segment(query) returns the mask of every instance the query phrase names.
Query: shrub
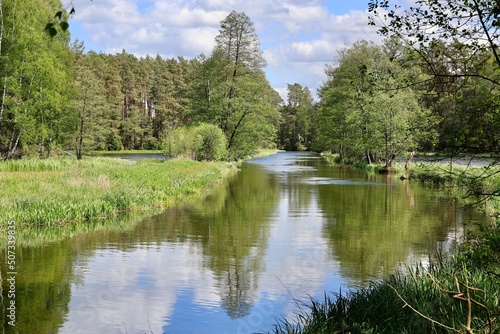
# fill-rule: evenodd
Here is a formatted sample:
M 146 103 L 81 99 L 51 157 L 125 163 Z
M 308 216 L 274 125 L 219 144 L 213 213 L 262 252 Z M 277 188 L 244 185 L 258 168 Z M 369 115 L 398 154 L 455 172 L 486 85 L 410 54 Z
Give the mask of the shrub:
M 194 129 L 196 138 L 195 141 L 195 151 L 197 160 L 224 160 L 227 156 L 227 141 L 225 136 L 223 132 L 220 128 L 215 125 L 203 123 Z
M 183 157 L 198 160 L 224 160 L 227 156 L 227 140 L 222 130 L 213 124 L 202 123 L 201 125 L 194 127 L 181 127 L 176 129 L 166 137 L 163 147 L 164 154 L 170 157 Z
M 184 157 L 188 158 L 193 159 L 195 154 L 193 145 L 194 139 L 194 133 L 193 128 L 185 127 L 179 127 L 174 130 L 168 135 L 167 135 L 163 144 L 163 151 L 164 155 L 174 158 L 177 157 Z

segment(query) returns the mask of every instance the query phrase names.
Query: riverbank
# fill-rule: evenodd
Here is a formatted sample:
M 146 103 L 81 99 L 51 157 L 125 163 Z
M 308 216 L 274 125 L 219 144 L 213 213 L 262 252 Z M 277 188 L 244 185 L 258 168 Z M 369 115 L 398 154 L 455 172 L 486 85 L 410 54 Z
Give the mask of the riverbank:
M 42 160 L 27 159 L 0 162 L 0 179 L 2 183 L 2 191 L 0 195 L 0 210 L 3 214 L 0 229 L 6 230 L 7 222 L 14 221 L 18 227 L 63 225 L 68 223 L 107 218 L 125 212 L 142 211 L 157 207 L 165 207 L 175 202 L 200 195 L 212 188 L 223 180 L 225 176 L 236 171 L 235 164 L 223 162 L 199 162 L 187 160 L 178 160 L 158 161 L 146 160 L 135 162 L 122 159 L 88 157 L 79 161 L 73 158 L 57 158 Z
M 295 319 L 283 319 L 276 325 L 274 333 L 300 333 L 305 334 L 330 333 L 497 333 L 500 329 L 500 322 L 498 318 L 500 311 L 500 264 L 498 259 L 499 241 L 497 228 L 496 237 L 484 238 L 476 244 L 468 243 L 463 245 L 458 255 L 451 259 L 442 259 L 432 264 L 411 269 L 407 274 L 396 274 L 385 280 L 372 283 L 369 287 L 325 296 L 324 301 L 313 300 L 308 304 L 302 306 Z
M 324 300 L 311 300 L 308 304 L 302 305 L 294 319 L 283 319 L 276 325 L 274 333 L 440 333 L 456 332 L 461 333 L 492 333 L 500 331 L 500 244 L 500 226 L 498 196 L 488 198 L 483 204 L 497 218 L 490 225 L 486 224 L 473 233 L 469 233 L 464 241 L 459 247 L 456 255 L 448 259 L 441 258 L 436 262 L 415 268 L 409 268 L 407 274 L 397 273 L 388 279 L 371 283 L 370 287 L 325 296 Z M 446 187 L 465 194 L 477 192 L 488 193 L 500 188 L 498 167 L 492 168 L 468 168 L 461 166 L 446 167 L 422 164 L 418 166 L 413 166 L 407 176 L 420 182 L 434 186 Z M 369 166 L 367 170 L 376 170 L 375 166 Z
M 463 164 L 457 163 L 457 158 L 453 164 L 445 163 L 438 163 L 430 161 L 426 162 L 411 163 L 408 172 L 405 168 L 404 163 L 394 162 L 392 174 L 396 177 L 413 181 L 417 181 L 425 185 L 434 187 L 445 188 L 454 192 L 456 196 L 469 203 L 476 202 L 480 204 L 479 209 L 483 209 L 493 216 L 500 218 L 500 175 L 500 165 L 491 166 L 484 162 L 478 165 L 472 163 L 471 159 L 463 159 Z M 378 173 L 384 168 L 384 164 L 368 164 L 362 161 L 343 161 L 340 163 L 366 171 L 368 173 Z M 333 154 L 325 153 L 322 156 L 331 163 L 339 164 L 338 156 Z

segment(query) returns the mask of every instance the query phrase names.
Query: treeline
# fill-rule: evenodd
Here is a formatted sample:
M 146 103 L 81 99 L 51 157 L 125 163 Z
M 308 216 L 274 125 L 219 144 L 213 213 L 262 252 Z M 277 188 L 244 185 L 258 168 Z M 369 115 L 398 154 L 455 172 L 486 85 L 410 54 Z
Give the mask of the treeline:
M 389 168 L 394 158 L 415 150 L 444 152 L 453 155 L 487 153 L 500 154 L 500 126 L 499 101 L 500 91 L 498 66 L 491 53 L 483 50 L 474 54 L 458 53 L 460 47 L 454 43 L 436 42 L 426 52 L 427 58 L 420 57 L 415 50 L 396 38 L 388 38 L 381 46 L 367 41 L 360 41 L 340 51 L 335 62 L 326 69 L 327 78 L 319 90 L 320 103 L 315 104 L 311 101 L 309 93 L 298 85 L 289 86 L 288 104 L 283 108 L 283 120 L 281 142 L 295 149 L 306 147 L 316 151 L 330 151 L 338 154 L 341 159 L 362 160 L 369 163 L 383 161 Z
M 193 59 L 165 59 L 158 55 L 139 58 L 124 51 L 113 55 L 86 51 L 83 42 L 75 41 L 70 45 L 68 33 L 47 34 L 43 28 L 61 7 L 59 0 L 43 1 L 4 0 L 0 4 L 0 155 L 4 160 L 25 155 L 46 157 L 55 152 L 70 152 L 80 158 L 86 153 L 95 150 L 162 149 L 169 155 L 187 155 L 201 159 L 236 159 L 250 154 L 258 148 L 275 147 L 290 150 L 332 151 L 344 159 L 386 162 L 389 167 L 394 157 L 413 150 L 437 151 L 451 153 L 499 153 L 500 130 L 499 99 L 499 58 L 486 43 L 472 43 L 456 38 L 434 38 L 421 45 L 413 41 L 426 38 L 407 31 L 408 39 L 395 33 L 402 29 L 397 20 L 381 31 L 388 37 L 382 45 L 362 40 L 340 51 L 334 62 L 326 67 L 326 79 L 318 91 L 319 101 L 315 101 L 310 90 L 297 83 L 288 85 L 287 101 L 283 101 L 276 91 L 271 88 L 263 70 L 266 64 L 252 21 L 243 13 L 232 12 L 223 20 L 210 55 L 200 55 Z M 413 25 L 418 26 L 418 15 Z
M 54 36 L 47 34 L 43 28 L 61 6 L 59 1 L 33 1 L 7 0 L 0 3 L 1 28 L 1 65 L 0 155 L 5 159 L 26 155 L 49 156 L 55 151 L 69 152 L 81 158 L 84 153 L 95 150 L 161 149 L 172 145 L 177 129 L 207 124 L 217 126 L 225 136 L 225 158 L 234 159 L 250 154 L 257 148 L 276 147 L 277 131 L 280 119 L 281 97 L 270 86 L 262 69 L 266 65 L 253 24 L 244 13 L 231 12 L 221 23 L 221 28 L 215 40 L 215 47 L 209 56 L 202 55 L 190 60 L 180 57 L 176 59 L 165 59 L 160 56 L 138 58 L 124 51 L 114 55 L 86 51 L 83 42 L 76 41 L 70 46 L 68 34 L 61 31 Z M 203 135 L 197 149 L 211 145 L 210 131 L 197 131 Z M 205 152 L 197 157 L 213 157 L 213 153 Z
M 489 52 L 483 51 L 472 54 L 457 53 L 459 46 L 436 40 L 427 50 L 425 58 L 419 56 L 415 50 L 396 38 L 388 38 L 381 46 L 365 41 L 356 42 L 352 47 L 340 51 L 337 63 L 326 70 L 327 79 L 319 91 L 321 102 L 319 108 L 319 136 L 314 148 L 318 150 L 330 150 L 339 154 L 341 158 L 362 159 L 368 162 L 383 160 L 389 167 L 393 158 L 404 152 L 419 150 L 444 152 L 452 154 L 500 153 L 499 135 L 500 131 L 498 97 L 500 92 L 498 84 L 482 77 L 476 73 L 489 73 L 498 78 L 498 68 Z

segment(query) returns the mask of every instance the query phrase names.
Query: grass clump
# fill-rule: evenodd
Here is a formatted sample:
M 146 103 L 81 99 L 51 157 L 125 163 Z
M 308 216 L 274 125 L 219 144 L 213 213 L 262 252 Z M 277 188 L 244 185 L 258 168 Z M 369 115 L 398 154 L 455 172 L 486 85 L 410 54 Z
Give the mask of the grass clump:
M 28 161 L 26 160 L 8 161 L 0 163 L 0 177 L 3 187 L 0 197 L 0 211 L 4 214 L 0 227 L 5 227 L 8 221 L 15 221 L 18 226 L 44 226 L 59 225 L 73 222 L 104 218 L 127 211 L 136 211 L 165 206 L 175 201 L 195 196 L 216 184 L 228 173 L 235 169 L 233 164 L 218 162 L 203 163 L 185 160 L 158 161 L 148 160 L 133 162 L 121 159 L 105 158 L 86 158 L 80 161 L 68 158 Z
M 322 301 L 312 299 L 306 304 L 302 304 L 294 320 L 281 319 L 274 328 L 274 333 L 430 333 L 500 333 L 500 226 L 498 222 L 477 234 L 469 235 L 467 241 L 460 246 L 458 254 L 448 259 L 441 258 L 428 265 L 421 265 L 409 269 L 407 274 L 398 273 L 385 280 L 373 282 L 368 287 L 343 293 L 326 295 Z

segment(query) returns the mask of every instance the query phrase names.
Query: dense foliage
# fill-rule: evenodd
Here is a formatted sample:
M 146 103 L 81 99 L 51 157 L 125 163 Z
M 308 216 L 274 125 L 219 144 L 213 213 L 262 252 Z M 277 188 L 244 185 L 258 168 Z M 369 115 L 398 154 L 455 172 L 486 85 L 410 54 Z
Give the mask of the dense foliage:
M 220 33 L 216 37 L 214 50 L 209 57 L 202 55 L 190 60 L 180 57 L 176 59 L 164 59 L 160 56 L 139 58 L 124 51 L 114 55 L 85 51 L 83 42 L 77 41 L 70 45 L 66 24 L 60 25 L 68 15 L 58 11 L 61 6 L 59 1 L 25 3 L 18 0 L 5 0 L 0 5 L 0 36 L 1 54 L 0 155 L 5 159 L 26 155 L 48 156 L 55 151 L 64 151 L 75 155 L 79 159 L 90 150 L 159 149 L 176 128 L 208 123 L 220 128 L 226 137 L 225 157 L 238 158 L 251 153 L 259 148 L 275 146 L 280 116 L 279 112 L 281 98 L 270 86 L 262 69 L 265 63 L 253 23 L 244 13 L 231 12 L 221 23 Z M 205 153 L 203 159 L 219 159 L 221 154 Z M 44 26 L 54 21 L 53 25 L 44 30 Z M 50 28 L 59 30 L 55 35 Z
M 286 103 L 270 85 L 263 70 L 266 64 L 253 23 L 245 13 L 232 12 L 222 21 L 211 54 L 192 58 L 163 59 L 160 55 L 139 58 L 124 51 L 113 55 L 86 51 L 81 41 L 69 45 L 68 14 L 60 11 L 60 1 L 23 3 L 19 0 L 6 0 L 1 3 L 0 66 L 0 153 L 3 159 L 26 155 L 48 156 L 53 152 L 69 152 L 79 158 L 91 150 L 163 149 L 178 128 L 195 127 L 203 123 L 217 126 L 226 138 L 226 159 L 237 159 L 250 154 L 258 148 L 277 147 L 292 150 L 332 151 L 342 158 L 386 163 L 389 168 L 395 157 L 409 151 L 420 150 L 459 153 L 499 153 L 500 134 L 499 95 L 499 59 L 494 41 L 498 38 L 497 9 L 492 1 L 418 1 L 410 9 L 392 8 L 389 1 L 369 1 L 369 8 L 373 14 L 372 23 L 381 25 L 380 33 L 388 38 L 380 46 L 368 41 L 359 41 L 340 51 L 334 62 L 325 68 L 326 79 L 318 91 L 319 101 L 315 101 L 310 90 L 297 83 L 289 84 Z M 51 21 L 58 34 L 43 29 Z
M 61 140 L 61 119 L 66 111 L 70 95 L 69 89 L 72 85 L 72 74 L 71 52 L 67 46 L 69 39 L 68 35 L 61 34 L 53 38 L 47 35 L 43 29 L 49 17 L 53 17 L 54 9 L 60 7 L 59 0 L 37 0 L 31 1 L 5 0 L 0 3 L 0 155 L 4 158 L 11 158 L 29 152 L 36 152 L 41 156 L 46 156 L 51 147 Z

